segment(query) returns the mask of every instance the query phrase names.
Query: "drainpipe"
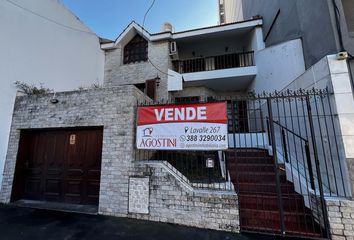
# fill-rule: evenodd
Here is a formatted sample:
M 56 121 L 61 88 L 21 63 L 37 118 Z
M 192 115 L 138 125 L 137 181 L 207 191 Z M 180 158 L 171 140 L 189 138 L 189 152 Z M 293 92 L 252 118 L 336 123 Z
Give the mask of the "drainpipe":
M 332 0 L 333 7 L 335 16 L 336 25 L 340 48 L 340 52 L 347 52 L 345 49 L 343 41 L 341 25 L 340 18 L 340 13 L 337 5 L 336 0 Z M 351 65 L 349 61 L 354 60 L 354 57 L 349 53 L 348 52 L 348 57 L 346 61 L 347 63 L 349 74 L 351 84 L 352 92 L 353 98 L 354 96 L 354 83 Z
M 349 54 L 349 55 L 346 61 L 347 61 L 347 63 L 349 74 L 351 84 L 353 97 L 354 97 L 354 81 L 352 72 L 351 61 L 354 61 L 354 57 L 353 56 Z

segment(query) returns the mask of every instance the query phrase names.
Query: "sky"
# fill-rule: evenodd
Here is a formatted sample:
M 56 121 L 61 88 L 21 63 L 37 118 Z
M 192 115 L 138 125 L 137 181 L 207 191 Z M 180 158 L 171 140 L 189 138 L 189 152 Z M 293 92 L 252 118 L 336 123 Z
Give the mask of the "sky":
M 113 40 L 117 38 L 118 36 L 133 19 L 138 23 L 142 24 L 145 13 L 151 4 L 153 0 L 61 0 L 72 12 L 94 32 L 99 36 Z M 161 26 L 164 22 L 168 22 L 173 25 L 174 31 L 178 31 L 214 25 L 218 24 L 217 0 L 155 0 L 155 4 L 147 15 L 144 28 L 151 33 L 155 33 L 160 31 Z

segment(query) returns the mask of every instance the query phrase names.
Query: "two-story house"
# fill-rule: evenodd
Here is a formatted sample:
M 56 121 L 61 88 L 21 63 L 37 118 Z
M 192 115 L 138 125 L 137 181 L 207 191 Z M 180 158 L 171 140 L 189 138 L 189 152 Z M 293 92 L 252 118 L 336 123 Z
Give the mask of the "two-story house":
M 184 101 L 188 98 L 202 100 L 213 96 L 243 94 L 248 92 L 257 73 L 257 69 L 255 57 L 256 52 L 262 50 L 264 46 L 260 30 L 262 23 L 261 18 L 222 26 L 215 26 L 179 32 L 172 32 L 172 28 L 169 24 L 165 24 L 160 33 L 151 34 L 133 21 L 113 43 L 101 44 L 106 53 L 105 74 L 105 84 L 111 86 L 118 85 L 133 84 L 154 99 L 175 99 L 179 101 Z
M 193 103 L 225 99 L 228 103 L 229 133 L 229 148 L 269 149 L 274 141 L 282 142 L 283 146 L 275 146 L 270 152 L 283 152 L 282 156 L 277 157 L 281 164 L 287 180 L 293 184 L 296 192 L 304 197 L 304 203 L 298 205 L 282 197 L 286 211 L 273 213 L 268 205 L 263 205 L 258 201 L 265 201 L 261 194 L 256 196 L 240 195 L 243 199 L 240 203 L 241 229 L 253 231 L 289 231 L 295 234 L 305 235 L 309 225 L 301 225 L 300 222 L 311 222 L 307 207 L 312 209 L 311 194 L 302 192 L 310 185 L 315 189 L 315 181 L 305 180 L 313 174 L 306 161 L 318 154 L 320 163 L 315 179 L 323 179 L 324 192 L 330 196 L 351 196 L 352 182 L 348 178 L 347 164 L 350 164 L 350 147 L 351 137 L 347 137 L 348 115 L 342 114 L 344 109 L 340 101 L 351 97 L 351 93 L 343 90 L 350 88 L 350 73 L 344 60 L 335 55 L 328 56 L 306 70 L 306 54 L 302 38 L 293 38 L 267 47 L 265 40 L 269 37 L 264 35 L 263 18 L 255 17 L 249 20 L 173 33 L 171 25 L 167 23 L 162 26 L 161 32 L 152 34 L 136 23 L 129 24 L 116 40 L 100 45 L 106 54 L 105 71 L 105 86 L 134 85 L 149 97 L 158 102 Z M 322 102 L 318 105 L 317 100 L 307 101 L 305 96 L 291 96 L 287 99 L 283 93 L 289 91 L 309 90 L 313 88 L 326 89 L 334 96 L 327 102 L 334 105 L 333 109 Z M 250 176 L 260 167 L 253 165 L 245 168 L 235 170 L 229 169 L 232 181 L 239 174 Z M 250 100 L 245 96 L 258 96 L 263 92 L 283 91 L 273 100 L 269 100 L 268 109 L 265 98 L 259 97 L 256 101 Z M 312 114 L 311 108 L 317 109 L 314 115 L 318 129 L 310 135 L 312 121 L 302 120 Z M 333 120 L 332 130 L 328 130 L 327 117 L 320 120 L 321 110 L 325 116 L 333 118 L 338 112 L 339 118 Z M 269 123 L 265 123 L 271 113 L 279 119 L 274 122 L 276 128 L 267 130 Z M 322 149 L 314 154 L 309 151 L 310 142 L 317 144 Z M 317 222 L 307 236 L 323 236 L 327 235 L 318 233 Z M 331 143 L 330 136 L 340 136 L 338 142 Z M 300 214 L 296 220 L 291 220 L 287 214 Z M 275 139 L 264 133 L 275 131 Z M 277 204 L 274 196 L 268 203 Z M 261 216 L 258 222 L 254 220 L 256 214 Z M 297 167 L 291 162 L 291 158 L 295 159 Z M 257 181 L 267 181 L 262 176 Z M 283 217 L 281 221 L 277 222 L 279 215 Z M 254 202 L 254 206 L 248 206 L 249 202 Z M 237 186 L 238 191 L 242 191 L 242 187 Z M 267 174 L 265 169 L 260 175 Z M 288 211 L 295 207 L 296 211 Z M 230 100 L 240 98 L 245 100 Z M 269 108 L 274 103 L 274 109 Z M 322 127 L 327 126 L 327 132 Z M 313 140 L 308 139 L 312 134 Z M 349 159 L 347 163 L 344 156 Z

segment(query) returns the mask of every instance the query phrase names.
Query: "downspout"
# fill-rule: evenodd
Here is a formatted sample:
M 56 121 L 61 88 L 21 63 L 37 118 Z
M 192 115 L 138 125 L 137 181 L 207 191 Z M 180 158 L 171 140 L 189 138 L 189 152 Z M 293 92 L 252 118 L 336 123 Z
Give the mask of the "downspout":
M 354 82 L 353 77 L 351 64 L 351 60 L 354 61 L 354 57 L 353 56 L 349 54 L 349 55 L 346 61 L 347 61 L 347 63 L 349 74 L 351 84 L 353 97 L 354 99 Z
M 340 18 L 340 12 L 337 5 L 336 0 L 332 0 L 333 7 L 335 16 L 336 25 L 339 42 L 341 52 L 347 52 L 345 49 L 343 41 L 341 25 Z M 349 61 L 354 60 L 354 57 L 349 53 L 348 52 L 348 57 L 346 60 L 348 68 L 351 85 L 352 91 L 353 98 L 354 96 L 354 83 L 351 65 Z

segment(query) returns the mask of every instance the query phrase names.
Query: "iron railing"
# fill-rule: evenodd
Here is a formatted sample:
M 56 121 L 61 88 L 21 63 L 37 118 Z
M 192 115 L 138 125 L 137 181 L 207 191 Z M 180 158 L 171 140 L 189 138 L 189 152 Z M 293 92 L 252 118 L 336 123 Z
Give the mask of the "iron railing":
M 221 190 L 234 190 L 232 183 L 231 183 L 227 169 L 227 161 L 224 151 L 178 151 L 156 150 L 136 150 L 135 155 L 135 160 L 144 160 L 147 162 L 155 162 L 157 161 L 169 168 L 168 169 L 178 175 L 194 188 L 198 189 Z M 207 167 L 207 159 L 211 159 L 210 158 L 214 160 L 214 167 Z
M 319 237 L 328 237 L 327 211 L 325 205 L 325 196 L 340 197 L 351 197 L 350 189 L 343 143 L 338 119 L 333 106 L 333 95 L 326 90 L 315 90 L 308 91 L 301 90 L 297 91 L 276 92 L 269 94 L 252 95 L 236 97 L 208 97 L 207 102 L 227 102 L 228 106 L 229 139 L 229 150 L 223 151 L 162 151 L 136 150 L 136 160 L 168 162 L 177 172 L 185 177 L 195 188 L 234 190 L 240 194 L 240 216 L 241 228 L 246 229 L 242 209 L 242 192 L 251 190 L 243 180 L 252 182 L 259 177 L 258 170 L 268 181 L 274 177 L 271 183 L 255 185 L 256 189 L 252 195 L 259 201 L 265 201 L 264 198 L 278 198 L 276 209 L 279 215 L 279 231 L 271 233 L 280 234 L 291 232 L 294 226 L 288 226 L 289 212 L 294 211 L 302 214 L 305 228 L 309 231 L 317 232 Z M 216 166 L 212 169 L 207 169 L 205 160 L 209 157 L 215 159 Z M 177 104 L 172 101 L 155 102 L 153 105 Z M 261 163 L 255 170 L 247 161 Z M 267 211 L 262 204 L 256 203 L 258 210 Z M 297 229 L 301 229 L 301 224 L 297 222 Z M 274 195 L 270 194 L 269 190 L 274 191 Z M 289 202 L 297 203 L 289 206 Z M 143 105 L 152 105 L 147 102 Z M 263 174 L 263 170 L 269 174 Z M 296 209 L 289 207 L 294 205 Z M 300 200 L 302 205 L 298 205 Z
M 189 73 L 207 71 L 218 70 L 232 68 L 236 68 L 254 66 L 254 51 L 249 52 L 237 53 L 215 56 L 205 57 L 201 57 L 189 59 L 179 60 L 173 61 L 174 70 L 180 73 Z
M 313 228 L 317 227 L 320 231 L 322 236 L 329 236 L 326 231 L 328 223 L 325 223 L 327 216 L 327 212 L 325 208 L 324 197 L 323 185 L 319 185 L 322 182 L 319 170 L 316 163 L 315 168 L 316 172 L 313 171 L 313 161 L 311 158 L 311 153 L 309 141 L 290 129 L 273 120 L 273 127 L 278 129 L 273 131 L 273 133 L 269 133 L 269 135 L 280 135 L 273 138 L 279 140 L 269 144 L 273 146 L 273 150 L 277 152 L 278 168 L 283 170 L 286 174 L 286 179 L 293 184 L 296 192 L 303 196 L 305 206 L 310 209 L 312 214 L 310 218 L 304 218 L 305 224 Z M 301 208 L 301 212 L 306 216 L 306 208 Z M 281 191 L 278 196 L 281 199 L 285 198 L 283 197 Z M 295 200 L 298 196 L 294 195 L 289 197 Z M 281 213 L 281 217 L 284 218 L 284 213 Z M 284 226 L 284 230 L 286 231 L 286 226 Z M 266 121 L 270 124 L 269 120 Z M 289 199 L 288 195 L 285 196 Z M 317 177 L 316 173 L 319 174 Z
M 273 121 L 274 127 L 280 128 L 280 130 L 274 132 L 280 134 L 280 137 L 277 138 L 281 140 L 281 150 L 277 149 L 277 154 L 280 154 L 283 162 L 290 164 L 290 169 L 292 182 L 295 182 L 294 177 L 294 169 L 296 169 L 297 178 L 300 180 L 302 178 L 306 179 L 306 184 L 310 183 L 311 188 L 307 185 L 306 191 L 310 189 L 315 190 L 315 183 L 313 170 L 311 160 L 309 141 L 303 137 L 293 131 L 282 125 L 277 121 Z M 267 124 L 269 124 L 269 120 L 267 118 Z M 300 185 L 300 190 L 302 194 L 302 189 Z M 271 141 L 269 144 L 272 145 Z M 306 193 L 309 195 L 309 192 Z

